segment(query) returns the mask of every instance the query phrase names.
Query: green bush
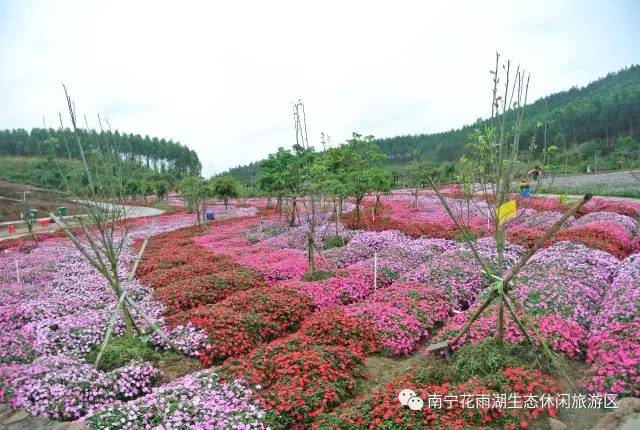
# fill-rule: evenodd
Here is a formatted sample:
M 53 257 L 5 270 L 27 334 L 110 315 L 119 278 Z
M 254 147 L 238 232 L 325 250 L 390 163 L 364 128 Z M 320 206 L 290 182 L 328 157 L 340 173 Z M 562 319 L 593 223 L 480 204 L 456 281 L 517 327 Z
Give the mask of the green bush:
M 527 368 L 538 361 L 536 349 L 530 346 L 512 344 L 507 342 L 500 344 L 493 338 L 489 338 L 475 344 L 469 344 L 462 347 L 456 352 L 452 359 L 451 368 L 457 382 L 464 382 L 470 379 L 494 375 L 504 369 L 510 367 L 523 367 Z
M 329 249 L 334 248 L 341 247 L 345 246 L 348 242 L 348 239 L 342 236 L 338 235 L 334 235 L 330 236 L 327 236 L 324 240 L 324 249 Z
M 98 366 L 98 370 L 109 371 L 123 366 L 132 360 L 136 360 L 142 362 L 152 362 L 156 363 L 178 358 L 178 354 L 174 352 L 161 352 L 156 350 L 148 341 L 148 337 L 142 336 L 137 338 L 129 339 L 125 337 L 112 336 L 104 351 Z M 90 363 L 94 363 L 100 348 L 99 345 L 86 356 L 86 360 Z

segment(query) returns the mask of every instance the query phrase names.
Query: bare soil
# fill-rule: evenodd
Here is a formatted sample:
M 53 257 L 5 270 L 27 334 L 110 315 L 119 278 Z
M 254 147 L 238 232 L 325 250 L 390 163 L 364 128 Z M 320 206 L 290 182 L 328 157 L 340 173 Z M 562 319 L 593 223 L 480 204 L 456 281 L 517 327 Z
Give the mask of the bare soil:
M 77 213 L 79 209 L 77 205 L 70 201 L 60 192 L 38 188 L 26 185 L 8 182 L 4 181 L 0 181 L 0 222 L 21 220 L 28 211 L 32 208 L 38 210 L 38 217 L 45 217 L 51 211 L 56 212 L 59 207 L 63 206 L 68 208 L 68 214 L 72 215 Z

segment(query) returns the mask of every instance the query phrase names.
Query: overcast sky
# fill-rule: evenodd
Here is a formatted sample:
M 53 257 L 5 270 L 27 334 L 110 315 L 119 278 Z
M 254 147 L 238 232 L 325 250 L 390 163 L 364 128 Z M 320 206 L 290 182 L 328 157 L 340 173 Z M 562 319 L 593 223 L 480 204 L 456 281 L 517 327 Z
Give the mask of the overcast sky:
M 305 102 L 311 143 L 319 146 L 320 132 L 330 135 L 335 146 L 355 131 L 379 137 L 448 130 L 488 115 L 490 105 L 490 74 L 496 50 L 531 71 L 530 95 L 534 98 L 582 84 L 640 61 L 640 1 L 510 1 L 506 2 L 356 1 L 166 1 L 58 1 L 0 0 L 0 128 L 29 128 L 41 125 L 43 114 L 48 126 L 57 126 L 57 111 L 65 109 L 61 81 L 68 85 L 79 114 L 86 114 L 93 123 L 98 113 L 109 119 L 115 129 L 177 140 L 198 152 L 206 175 L 262 158 L 280 146 L 290 147 L 294 141 L 291 102 L 300 98 Z

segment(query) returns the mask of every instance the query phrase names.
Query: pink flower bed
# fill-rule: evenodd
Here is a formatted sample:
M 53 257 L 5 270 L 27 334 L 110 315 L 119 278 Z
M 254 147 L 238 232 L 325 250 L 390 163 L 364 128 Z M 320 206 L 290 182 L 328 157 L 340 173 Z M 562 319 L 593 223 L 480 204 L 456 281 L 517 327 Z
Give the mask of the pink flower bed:
M 557 352 L 566 354 L 570 358 L 581 358 L 584 354 L 587 333 L 580 325 L 569 319 L 550 315 L 534 318 L 534 324 L 551 349 Z M 471 327 L 469 331 L 451 346 L 456 349 L 467 343 L 477 343 L 488 337 L 494 337 L 496 333 L 497 321 L 495 306 L 491 306 L 481 314 Z M 449 319 L 438 334 L 438 340 L 450 340 L 454 338 L 478 307 L 474 307 Z M 526 342 L 526 338 L 505 308 L 505 328 L 504 339 L 509 342 L 520 344 Z M 535 343 L 539 344 L 533 333 L 529 333 Z
M 591 366 L 585 381 L 585 387 L 589 392 L 608 393 L 616 394 L 621 397 L 630 396 L 640 397 L 640 321 L 622 323 L 612 322 L 597 333 L 592 333 L 587 344 L 587 363 Z
M 446 320 L 451 313 L 452 309 L 452 305 L 447 296 L 442 290 L 436 287 L 419 284 L 403 283 L 397 283 L 386 289 L 375 292 L 368 301 L 383 304 L 395 307 L 406 312 L 417 319 L 420 323 L 422 328 L 426 330 L 430 330 L 437 324 Z
M 422 328 L 420 321 L 406 312 L 393 306 L 379 303 L 366 302 L 364 303 L 350 305 L 346 307 L 347 312 L 362 322 L 374 327 L 378 331 L 379 344 L 378 346 L 380 351 L 388 355 L 395 356 L 400 356 L 409 354 L 416 350 L 419 341 L 427 336 L 428 332 Z
M 344 305 L 359 302 L 363 300 L 371 294 L 374 290 L 372 275 L 360 269 L 351 269 L 351 270 L 338 273 L 337 276 L 322 280 L 309 282 L 305 282 L 297 280 L 282 283 L 279 285 L 285 285 L 310 297 L 313 302 L 316 309 L 320 310 L 332 308 L 338 305 Z
M 63 356 L 44 356 L 27 365 L 0 366 L 0 398 L 10 402 L 13 408 L 23 408 L 33 415 L 62 420 L 71 420 L 79 418 L 91 411 L 108 405 L 118 400 L 132 399 L 148 393 L 160 374 L 152 365 L 133 362 L 112 372 L 101 372 L 89 364 Z

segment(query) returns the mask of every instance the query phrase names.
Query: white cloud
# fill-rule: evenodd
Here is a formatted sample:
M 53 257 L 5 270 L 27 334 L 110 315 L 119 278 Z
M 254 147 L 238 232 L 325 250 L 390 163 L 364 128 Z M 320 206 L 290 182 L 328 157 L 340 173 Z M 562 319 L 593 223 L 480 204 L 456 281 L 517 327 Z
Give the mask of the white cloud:
M 291 146 L 293 138 L 290 102 L 301 97 L 306 103 L 311 140 L 318 145 L 320 132 L 329 133 L 336 144 L 354 131 L 379 136 L 440 131 L 460 126 L 488 113 L 489 73 L 496 49 L 531 70 L 533 98 L 586 82 L 640 60 L 635 44 L 639 38 L 640 7 L 634 1 L 594 2 L 416 2 L 332 1 L 297 1 L 175 2 L 142 1 L 74 2 L 21 1 L 0 5 L 0 128 L 39 126 L 44 115 L 50 125 L 56 124 L 57 112 L 65 107 L 60 82 L 68 84 L 79 111 L 93 119 L 97 113 L 109 118 L 113 126 L 124 131 L 173 138 L 196 150 L 206 170 L 220 170 L 263 157 L 280 146 Z

